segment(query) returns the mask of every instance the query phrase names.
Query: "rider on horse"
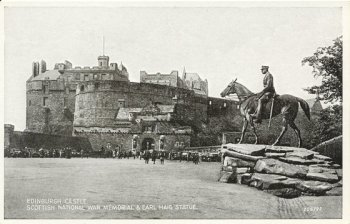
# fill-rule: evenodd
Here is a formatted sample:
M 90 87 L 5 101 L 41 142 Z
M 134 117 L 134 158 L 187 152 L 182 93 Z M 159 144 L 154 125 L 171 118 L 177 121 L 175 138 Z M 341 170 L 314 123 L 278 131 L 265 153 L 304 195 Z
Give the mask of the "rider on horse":
M 256 119 L 255 122 L 257 123 L 261 123 L 262 109 L 265 103 L 275 95 L 275 90 L 273 82 L 273 77 L 269 71 L 268 72 L 269 66 L 262 66 L 261 70 L 262 74 L 264 74 L 265 75 L 263 81 L 264 88 L 261 92 L 257 94 L 258 104 L 257 110 L 256 110 L 255 114 L 252 115 L 252 117 Z

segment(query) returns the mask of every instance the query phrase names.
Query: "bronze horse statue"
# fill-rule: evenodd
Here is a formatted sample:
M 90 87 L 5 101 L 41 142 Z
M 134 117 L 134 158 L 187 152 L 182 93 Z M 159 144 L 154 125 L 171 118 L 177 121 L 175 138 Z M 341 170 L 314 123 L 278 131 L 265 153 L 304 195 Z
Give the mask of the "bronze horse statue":
M 282 125 L 283 125 L 281 133 L 273 144 L 274 145 L 279 144 L 281 139 L 287 130 L 289 125 L 293 129 L 297 136 L 298 140 L 298 147 L 301 147 L 302 141 L 300 131 L 294 122 L 298 112 L 299 104 L 303 110 L 309 120 L 310 120 L 310 111 L 309 106 L 306 101 L 300 98 L 290 95 L 287 94 L 283 95 L 276 95 L 274 99 L 272 111 L 272 117 L 276 116 L 281 114 L 283 118 Z M 256 111 L 258 103 L 257 94 L 255 94 L 249 90 L 244 86 L 236 81 L 237 79 L 233 81 L 222 91 L 221 96 L 223 97 L 227 96 L 231 94 L 237 94 L 240 104 L 240 112 L 244 119 L 241 137 L 239 143 L 242 143 L 249 122 L 255 136 L 255 144 L 259 143 L 258 142 L 258 138 L 253 120 L 251 116 Z M 262 109 L 262 119 L 269 119 L 272 105 L 272 100 L 269 100 Z

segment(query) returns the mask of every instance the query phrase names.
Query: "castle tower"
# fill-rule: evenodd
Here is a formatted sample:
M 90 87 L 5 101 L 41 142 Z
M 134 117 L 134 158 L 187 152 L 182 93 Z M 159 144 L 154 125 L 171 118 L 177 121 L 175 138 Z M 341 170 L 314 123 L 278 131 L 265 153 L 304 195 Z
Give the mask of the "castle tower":
M 11 140 L 13 135 L 14 129 L 14 125 L 8 124 L 4 124 L 5 131 L 4 134 L 4 145 L 5 149 L 9 148 L 11 144 Z
M 107 56 L 99 56 L 98 59 L 98 66 L 105 68 L 108 68 L 109 61 L 109 57 Z

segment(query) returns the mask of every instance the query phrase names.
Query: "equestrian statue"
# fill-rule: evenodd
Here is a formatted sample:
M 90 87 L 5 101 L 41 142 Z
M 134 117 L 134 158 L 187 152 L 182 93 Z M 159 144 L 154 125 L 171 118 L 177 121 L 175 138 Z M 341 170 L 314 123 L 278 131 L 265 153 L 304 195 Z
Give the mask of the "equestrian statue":
M 287 130 L 289 125 L 294 131 L 296 133 L 298 140 L 298 147 L 301 147 L 302 141 L 300 131 L 294 122 L 298 112 L 299 104 L 309 120 L 310 120 L 310 108 L 306 101 L 300 98 L 287 94 L 281 95 L 277 95 L 273 84 L 273 76 L 268 72 L 269 66 L 262 66 L 261 71 L 265 76 L 263 80 L 264 88 L 260 93 L 255 94 L 241 84 L 237 82 L 237 79 L 233 81 L 222 91 L 221 96 L 224 97 L 232 94 L 236 94 L 240 103 L 240 112 L 243 117 L 243 125 L 241 137 L 238 143 L 242 143 L 249 122 L 255 136 L 255 144 L 258 144 L 258 137 L 256 133 L 255 124 L 253 123 L 261 123 L 261 119 L 269 119 L 269 128 L 270 126 L 271 118 L 280 114 L 283 116 L 282 125 L 282 131 L 276 140 L 273 145 L 279 144 L 281 139 Z

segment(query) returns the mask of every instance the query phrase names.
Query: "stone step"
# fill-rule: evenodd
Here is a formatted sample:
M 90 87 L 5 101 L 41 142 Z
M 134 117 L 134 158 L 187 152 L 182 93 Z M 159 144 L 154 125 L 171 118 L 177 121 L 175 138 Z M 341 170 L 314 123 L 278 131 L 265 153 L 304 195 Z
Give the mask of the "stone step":
M 265 155 L 265 157 L 269 158 L 273 158 L 284 157 L 286 156 L 286 153 L 280 153 L 266 152 Z
M 317 159 L 328 161 L 329 161 L 333 160 L 329 157 L 323 155 L 317 154 L 316 155 L 315 153 L 314 158 Z
M 309 173 L 325 173 L 336 174 L 337 176 L 337 171 L 335 169 L 331 169 L 323 167 L 321 167 L 317 165 L 310 165 L 309 168 Z
M 279 161 L 280 160 L 273 159 L 267 158 L 269 159 L 262 159 L 258 160 L 254 168 L 256 172 L 272 174 L 285 175 L 283 176 L 292 177 L 305 178 L 308 172 L 308 168 L 307 166 L 299 165 L 294 165 Z
M 299 197 L 300 195 L 301 197 L 302 192 L 294 188 L 282 188 L 278 189 L 271 189 L 265 190 L 266 192 L 274 195 L 278 197 L 290 199 Z
M 287 157 L 295 157 L 307 160 L 310 160 L 314 158 L 314 152 L 310 151 L 292 151 L 294 152 L 287 153 Z
M 308 165 L 316 164 L 319 162 L 317 161 L 307 159 L 303 159 L 299 157 L 287 156 L 289 157 L 279 157 L 278 159 L 282 161 L 283 162 L 284 162 L 292 164 L 301 165 L 305 165 L 309 166 Z
M 244 160 L 239 158 L 229 157 L 231 156 L 226 156 L 224 160 L 224 165 L 227 166 L 243 167 L 247 167 L 254 168 L 256 162 L 252 161 Z
M 301 181 L 303 181 L 295 178 L 289 178 L 285 176 L 278 175 L 272 174 L 267 174 L 255 173 L 251 176 L 249 185 L 261 189 L 265 190 L 268 189 L 274 189 L 287 188 L 291 187 L 291 188 L 295 187 L 295 185 Z
M 226 144 L 221 147 L 224 149 L 228 149 L 229 151 L 233 151 L 239 153 L 247 155 L 256 156 L 262 156 L 264 155 L 266 146 L 265 145 L 261 145 L 243 144 L 233 144 L 229 143 L 231 144 Z
M 328 191 L 332 189 L 332 185 L 328 183 L 324 182 L 316 181 L 302 181 L 296 185 L 296 189 L 300 190 L 300 191 L 312 193 L 319 195 L 323 195 Z
M 248 172 L 249 170 L 249 168 L 243 167 L 239 168 L 237 168 L 237 172 L 236 170 L 237 174 L 243 174 Z
M 266 145 L 266 152 L 279 153 L 283 153 L 292 152 L 297 148 L 292 147 L 278 146 L 276 146 Z
M 220 175 L 218 181 L 224 183 L 237 183 L 237 174 L 236 172 L 220 171 Z
M 241 159 L 243 160 L 252 161 L 254 162 L 265 157 L 261 156 L 254 156 L 240 153 L 228 150 L 229 149 L 222 149 L 221 151 L 223 155 L 224 156 L 228 156 Z
M 312 180 L 322 181 L 331 183 L 335 183 L 339 181 L 337 174 L 327 173 L 313 173 L 309 172 L 308 174 L 307 172 L 306 178 Z

